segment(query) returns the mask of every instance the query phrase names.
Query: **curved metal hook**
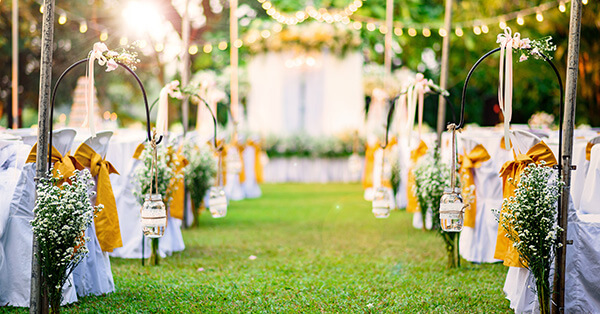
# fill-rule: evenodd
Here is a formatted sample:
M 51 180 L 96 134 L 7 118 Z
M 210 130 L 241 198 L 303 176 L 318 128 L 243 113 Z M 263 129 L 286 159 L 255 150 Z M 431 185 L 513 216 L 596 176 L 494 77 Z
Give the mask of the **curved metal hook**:
M 540 54 L 544 61 L 550 65 L 556 75 L 559 86 L 560 91 L 559 128 L 559 153 L 558 164 L 559 174 L 562 167 L 562 124 L 563 126 L 562 116 L 564 108 L 564 91 L 563 82 L 559 72 L 554 63 L 550 60 L 548 56 L 540 52 Z M 464 127 L 464 114 L 466 95 L 466 90 L 468 86 L 469 81 L 474 71 L 479 65 L 481 62 L 494 53 L 500 51 L 502 48 L 495 48 L 484 55 L 475 63 L 468 73 L 463 88 L 461 102 L 461 112 L 459 124 L 455 127 L 458 129 Z
M 51 167 L 51 149 L 52 145 L 53 117 L 53 113 L 57 90 L 60 84 L 66 75 L 73 69 L 78 65 L 87 63 L 89 61 L 89 57 L 76 62 L 67 68 L 59 77 L 54 86 L 51 97 L 50 117 L 49 134 L 50 132 L 49 141 L 49 147 L 50 145 L 48 160 L 48 169 L 52 168 Z M 130 73 L 134 76 L 142 92 L 146 110 L 147 130 L 147 136 L 148 142 L 152 140 L 150 121 L 150 114 L 146 92 L 144 87 L 140 79 L 134 71 L 126 65 L 122 63 L 117 61 L 116 63 L 126 69 Z M 156 143 L 158 144 L 162 141 L 163 137 L 160 135 Z
M 197 94 L 193 94 L 192 96 L 194 96 L 200 99 L 205 105 L 208 109 L 213 119 L 214 131 L 214 146 L 216 150 L 220 150 L 219 149 L 217 146 L 217 119 L 215 114 L 212 110 L 208 104 L 201 96 Z M 198 110 L 200 109 L 199 107 Z

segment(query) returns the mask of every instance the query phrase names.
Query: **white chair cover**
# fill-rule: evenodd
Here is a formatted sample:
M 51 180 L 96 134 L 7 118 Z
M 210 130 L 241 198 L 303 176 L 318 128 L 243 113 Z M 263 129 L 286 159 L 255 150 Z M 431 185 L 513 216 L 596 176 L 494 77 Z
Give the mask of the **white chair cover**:
M 97 239 L 95 228 L 94 222 L 86 231 L 86 236 L 90 238 L 86 244 L 89 252 L 82 260 L 73 272 L 73 278 L 78 297 L 90 295 L 100 295 L 113 292 L 115 291 L 114 281 L 111 270 L 110 260 L 107 252 L 103 252 Z M 108 148 L 110 139 L 113 133 L 112 131 L 103 131 L 97 133 L 96 137 L 85 140 L 84 143 L 91 147 L 93 150 L 104 158 Z M 96 196 L 92 196 L 90 200 L 93 205 L 96 201 Z M 97 184 L 92 189 L 96 191 Z M 97 176 L 93 179 L 97 183 Z
M 246 146 L 243 153 L 243 158 L 245 173 L 245 180 L 242 184 L 242 188 L 244 192 L 245 198 L 257 198 L 261 196 L 262 192 L 257 182 L 255 170 L 255 147 L 247 145 Z
M 5 259 L 0 268 L 0 304 L 21 307 L 29 307 L 30 298 L 32 247 L 33 234 L 30 222 L 34 218 L 33 209 L 35 205 L 35 185 L 34 178 L 36 174 L 36 163 L 25 164 L 16 185 L 9 207 L 9 213 L 4 232 L 0 238 L 0 242 L 5 254 Z M 67 153 L 71 146 L 76 132 L 71 129 L 53 131 L 53 145 L 63 155 Z M 63 287 L 63 304 L 77 302 L 76 292 L 72 284 L 72 274 Z
M 580 214 L 600 214 L 600 193 L 597 192 L 600 191 L 600 144 L 597 144 L 592 147 L 589 168 L 585 179 L 584 188 L 581 195 L 579 210 Z
M 244 191 L 240 182 L 239 174 L 227 172 L 226 175 L 226 184 L 224 188 L 228 200 L 232 200 L 235 201 L 244 199 L 245 195 Z M 227 154 L 237 154 L 239 157 L 239 151 L 235 147 L 231 147 L 227 150 Z

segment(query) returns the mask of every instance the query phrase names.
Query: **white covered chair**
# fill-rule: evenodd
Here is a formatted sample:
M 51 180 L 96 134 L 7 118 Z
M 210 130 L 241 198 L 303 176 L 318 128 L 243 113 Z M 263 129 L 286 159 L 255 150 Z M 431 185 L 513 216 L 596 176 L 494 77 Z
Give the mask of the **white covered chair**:
M 92 223 L 86 231 L 86 236 L 90 238 L 86 244 L 89 252 L 75 269 L 73 273 L 73 278 L 76 290 L 79 297 L 90 295 L 99 295 L 114 292 L 115 288 L 108 253 L 102 250 L 97 237 L 95 223 Z M 96 137 L 86 139 L 84 143 L 91 148 L 104 159 L 106 155 L 110 139 L 113 133 L 112 131 L 103 131 L 97 133 Z M 92 196 L 90 200 L 93 206 L 96 202 L 96 196 Z M 94 179 L 97 184 L 98 180 L 97 175 Z M 96 184 L 92 190 L 96 191 L 97 186 Z
M 256 142 L 250 141 L 246 143 L 242 156 L 244 167 L 245 180 L 242 184 L 242 188 L 244 193 L 245 198 L 257 198 L 261 196 L 262 192 L 258 184 L 256 174 L 256 162 L 261 162 L 260 157 L 257 153 L 257 146 L 251 144 Z
M 235 155 L 243 164 L 244 162 L 243 157 L 240 153 L 236 145 L 227 144 L 227 152 L 225 157 L 226 183 L 224 187 L 227 197 L 227 199 L 235 201 L 244 199 L 245 195 L 244 191 L 240 182 L 240 173 L 232 173 L 231 168 L 227 165 L 227 161 L 231 158 L 236 158 L 231 155 Z
M 0 269 L 0 304 L 21 307 L 28 307 L 30 300 L 30 292 L 32 257 L 32 246 L 33 234 L 30 222 L 34 218 L 33 209 L 35 205 L 35 193 L 36 189 L 34 179 L 36 175 L 36 162 L 24 164 L 16 185 L 9 209 L 9 214 L 4 233 L 0 238 L 0 242 L 5 252 L 5 260 Z M 72 129 L 64 129 L 53 132 L 53 145 L 63 156 L 67 154 L 72 145 L 76 132 Z M 72 283 L 71 275 L 63 288 L 63 304 L 72 303 L 77 301 L 76 293 Z
M 600 214 L 600 145 L 596 144 L 591 149 L 591 154 L 589 164 L 584 182 L 584 187 L 582 190 L 578 211 L 582 214 Z

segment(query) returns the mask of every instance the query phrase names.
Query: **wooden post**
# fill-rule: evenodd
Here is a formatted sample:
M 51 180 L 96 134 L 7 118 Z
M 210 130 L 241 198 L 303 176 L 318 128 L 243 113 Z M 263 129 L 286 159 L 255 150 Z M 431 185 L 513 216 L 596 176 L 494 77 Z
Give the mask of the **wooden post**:
M 19 126 L 19 116 L 18 112 L 19 108 L 18 99 L 18 74 L 19 52 L 19 40 L 18 25 L 19 21 L 18 16 L 18 1 L 14 0 L 12 2 L 12 128 L 16 130 Z
M 386 25 L 387 31 L 385 35 L 385 42 L 384 63 L 384 67 L 386 72 L 386 76 L 391 76 L 392 61 L 391 63 L 392 57 L 392 46 L 391 48 L 393 29 L 393 0 L 386 0 Z M 389 95 L 390 98 L 392 98 L 396 95 Z
M 185 87 L 189 84 L 190 70 L 190 58 L 189 49 L 190 29 L 189 12 L 188 14 L 189 4 L 189 0 L 185 0 L 185 7 L 182 19 L 182 40 L 181 63 L 180 62 L 181 70 L 181 88 Z M 188 130 L 189 116 L 189 101 L 188 97 L 185 97 L 182 102 L 182 120 L 184 137 Z
M 565 280 L 566 268 L 567 234 L 569 202 L 570 198 L 571 172 L 571 164 L 572 158 L 574 125 L 576 104 L 579 57 L 581 18 L 582 5 L 581 0 L 572 0 L 571 7 L 569 30 L 568 55 L 565 92 L 566 98 L 564 103 L 562 144 L 561 175 L 564 185 L 561 191 L 561 210 L 558 214 L 558 224 L 564 230 L 560 235 L 560 242 L 563 246 L 557 249 L 555 264 L 554 289 L 552 307 L 552 313 L 564 313 Z
M 238 48 L 236 47 L 238 36 L 238 27 L 237 12 L 238 0 L 230 0 L 230 65 L 231 71 L 230 82 L 231 112 L 234 126 L 234 130 L 239 118 L 239 106 L 238 83 Z
M 53 46 L 54 28 L 54 0 L 44 0 L 43 4 L 44 8 L 43 12 L 41 50 L 40 67 L 40 79 L 38 113 L 38 132 L 36 168 L 36 187 L 38 180 L 46 175 L 47 169 L 49 125 L 53 121 L 49 121 L 50 107 Z M 33 235 L 32 258 L 31 284 L 30 297 L 30 314 L 44 313 L 48 312 L 48 305 L 41 301 L 45 299 L 42 289 L 41 265 L 37 257 L 39 250 L 37 239 Z
M 450 40 L 451 33 L 452 7 L 452 0 L 446 0 L 445 5 L 445 11 L 444 28 L 446 32 L 446 36 L 443 37 L 441 66 L 440 75 L 440 80 L 439 84 L 442 89 L 446 89 L 447 85 L 449 62 Z M 438 99 L 437 133 L 438 148 L 441 147 L 441 138 L 442 134 L 446 128 L 445 124 L 446 122 L 445 118 L 446 114 L 446 102 L 444 97 L 441 94 Z

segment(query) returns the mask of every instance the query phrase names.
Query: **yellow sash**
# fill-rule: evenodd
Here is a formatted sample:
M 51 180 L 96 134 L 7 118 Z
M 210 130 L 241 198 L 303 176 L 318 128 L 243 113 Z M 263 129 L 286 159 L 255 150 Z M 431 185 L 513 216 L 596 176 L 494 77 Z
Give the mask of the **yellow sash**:
M 512 148 L 512 143 L 510 139 L 509 140 L 510 147 L 507 149 L 506 146 L 504 136 L 501 138 L 500 147 L 505 150 L 511 149 L 509 148 Z
M 183 219 L 184 214 L 185 196 L 185 183 L 183 178 L 177 179 L 178 178 L 173 178 L 170 183 L 170 188 L 173 192 L 173 198 L 170 205 L 170 213 L 171 217 L 179 219 Z M 173 169 L 176 176 L 183 175 L 183 168 L 189 164 L 188 160 L 184 156 L 182 150 L 183 146 L 180 146 L 176 153 L 170 146 L 169 148 L 169 152 L 171 155 L 171 160 L 179 162 Z
M 139 159 L 141 155 L 141 154 L 145 148 L 145 143 L 140 143 L 136 148 L 135 153 L 134 151 L 133 158 L 136 159 L 140 160 Z
M 98 241 L 103 251 L 112 252 L 114 248 L 122 247 L 122 241 L 116 204 L 114 195 L 109 176 L 112 173 L 119 174 L 112 164 L 104 159 L 90 147 L 86 144 L 82 143 L 75 152 L 75 158 L 84 166 L 89 168 L 92 176 L 97 178 L 97 190 L 96 205 L 103 204 L 104 208 L 97 215 L 94 220 Z
M 476 211 L 476 192 L 474 182 L 473 168 L 479 168 L 482 164 L 482 163 L 490 159 L 490 156 L 485 148 L 480 143 L 468 153 L 459 156 L 459 162 L 460 166 L 459 173 L 461 180 L 463 195 L 471 194 L 467 201 L 469 205 L 465 211 L 464 226 L 473 228 L 475 227 Z M 467 192 L 466 190 L 472 188 L 472 190 Z
M 66 181 L 66 182 L 70 182 L 69 178 L 73 175 L 75 170 L 83 170 L 84 168 L 75 158 L 68 153 L 63 157 L 59 151 L 54 147 L 52 147 L 51 152 L 51 161 L 53 164 L 53 168 L 56 172 L 57 169 L 64 178 L 58 182 L 59 185 Z M 25 163 L 31 163 L 36 162 L 37 154 L 37 142 L 32 148 Z M 53 175 L 55 178 L 58 174 L 54 171 Z M 44 162 L 48 162 L 46 158 L 44 158 Z
M 415 184 L 415 177 L 413 172 L 416 164 L 420 158 L 426 154 L 428 150 L 426 143 L 422 139 L 417 148 L 411 152 L 410 161 L 411 161 L 411 165 L 409 169 L 407 181 L 407 205 L 406 210 L 410 213 L 416 213 L 420 211 L 417 198 L 414 193 L 413 188 Z
M 365 189 L 370 188 L 374 186 L 373 177 L 373 173 L 375 165 L 374 157 L 376 152 L 381 148 L 381 144 L 378 140 L 372 145 L 367 145 L 365 151 L 365 165 L 363 179 L 363 188 Z M 393 146 L 397 144 L 397 140 L 394 136 L 388 141 L 388 145 L 386 146 L 385 153 L 388 154 L 392 151 Z M 389 178 L 382 178 L 382 186 L 390 188 L 392 187 Z
M 515 156 L 515 160 L 506 162 L 503 166 L 500 172 L 503 182 L 503 198 L 508 198 L 515 195 L 515 190 L 523 171 L 529 164 L 534 163 L 538 164 L 542 161 L 546 161 L 546 166 L 555 166 L 557 162 L 550 148 L 542 141 L 535 145 L 525 154 L 520 154 Z M 519 254 L 513 246 L 513 242 L 506 237 L 507 232 L 502 226 L 503 217 L 501 213 L 494 258 L 505 261 L 503 265 L 515 267 L 527 267 L 520 259 Z M 513 178 L 513 182 L 509 183 L 507 178 Z M 503 213 L 506 209 L 502 208 Z
M 239 157 L 242 165 L 241 170 L 239 174 L 239 182 L 241 183 L 245 182 L 245 166 L 243 157 L 243 153 L 245 149 L 245 146 L 236 142 L 237 143 L 233 144 L 232 143 L 233 147 L 237 148 Z
M 588 142 L 586 146 L 586 152 L 585 150 L 586 156 L 586 160 L 591 160 L 591 152 L 592 148 L 595 144 L 591 142 Z
M 264 179 L 263 167 L 261 159 L 261 152 L 262 154 L 261 145 L 258 143 L 253 141 L 249 141 L 248 140 L 247 145 L 253 147 L 255 152 L 254 157 L 254 164 L 255 178 L 257 183 L 261 183 L 265 180 Z

